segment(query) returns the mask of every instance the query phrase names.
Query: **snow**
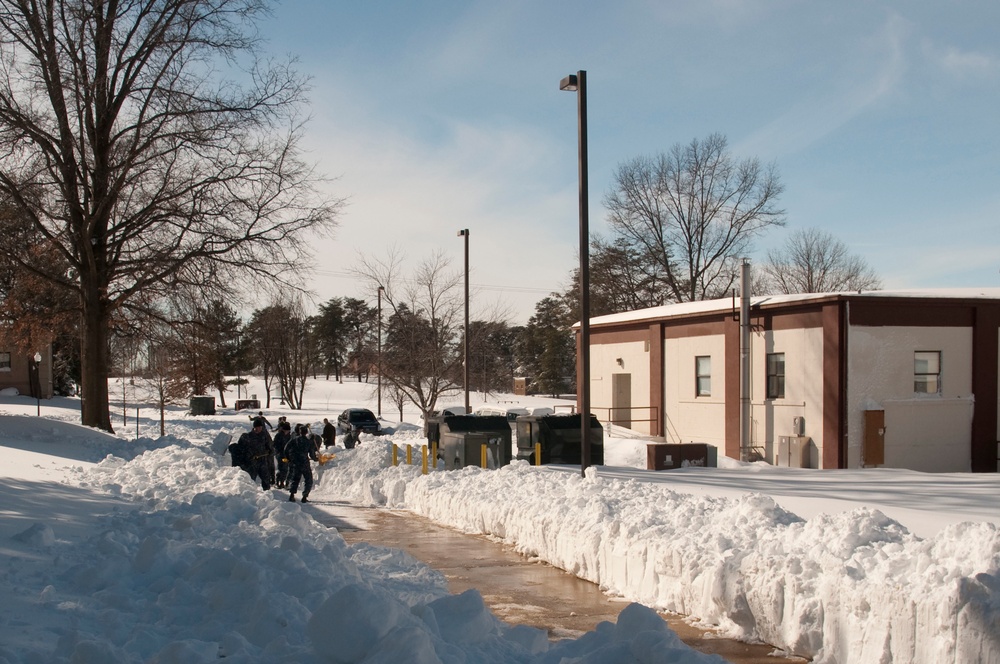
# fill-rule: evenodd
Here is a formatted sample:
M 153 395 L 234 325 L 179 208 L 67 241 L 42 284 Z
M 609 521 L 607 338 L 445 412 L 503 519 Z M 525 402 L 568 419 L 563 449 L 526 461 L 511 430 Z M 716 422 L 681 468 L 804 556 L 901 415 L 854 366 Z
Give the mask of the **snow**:
M 235 662 L 603 662 L 719 662 L 686 647 L 650 608 L 687 614 L 736 638 L 760 640 L 819 662 L 1000 662 L 1000 513 L 998 476 L 882 470 L 834 471 L 801 470 L 720 460 L 724 468 L 645 472 L 645 441 L 614 429 L 605 434 L 607 466 L 594 468 L 533 467 L 521 461 L 490 472 L 474 468 L 422 475 L 419 464 L 391 466 L 391 445 L 424 445 L 416 413 L 404 412 L 404 422 L 382 419 L 387 436 L 369 437 L 318 469 L 312 505 L 289 503 L 285 491 L 263 492 L 222 454 L 227 438 L 247 430 L 247 415 L 220 408 L 216 416 L 192 418 L 177 410 L 168 412 L 166 437 L 158 437 L 159 412 L 142 407 L 137 438 L 134 403 L 117 437 L 80 426 L 77 399 L 44 400 L 40 419 L 28 396 L 0 396 L 0 565 L 0 662 L 206 662 L 223 658 Z M 549 642 L 543 630 L 505 625 L 489 612 L 477 591 L 449 596 L 444 576 L 401 551 L 346 543 L 335 530 L 319 525 L 311 515 L 333 500 L 409 510 L 471 533 L 484 533 L 600 585 L 607 593 L 631 600 L 617 620 L 578 638 Z M 349 406 L 372 406 L 372 386 L 318 380 L 307 384 L 307 411 L 265 410 L 272 422 L 280 414 L 314 426 Z M 506 396 L 496 407 L 544 407 L 566 402 Z
M 804 293 L 755 296 L 751 297 L 751 307 L 771 305 L 820 301 L 845 296 L 855 299 L 875 298 L 966 299 L 1000 299 L 1000 288 L 995 287 L 973 288 L 975 287 L 960 288 L 912 289 L 864 291 L 849 291 L 829 293 Z M 601 316 L 592 318 L 592 325 L 596 325 L 661 319 L 732 310 L 740 306 L 739 301 L 732 298 L 716 299 L 677 303 Z

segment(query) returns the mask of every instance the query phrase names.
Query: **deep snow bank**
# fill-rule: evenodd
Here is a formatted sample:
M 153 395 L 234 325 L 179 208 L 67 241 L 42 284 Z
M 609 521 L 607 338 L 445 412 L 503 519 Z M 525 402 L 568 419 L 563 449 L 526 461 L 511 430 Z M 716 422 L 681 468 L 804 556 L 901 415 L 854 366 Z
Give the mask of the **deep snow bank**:
M 651 610 L 635 605 L 623 611 L 616 625 L 605 624 L 583 637 L 550 645 L 543 631 L 524 627 L 510 628 L 490 614 L 476 591 L 450 597 L 443 576 L 401 552 L 366 545 L 348 546 L 336 531 L 320 526 L 299 503 L 287 503 L 285 492 L 263 492 L 225 458 L 212 453 L 209 439 L 199 443 L 143 440 L 128 443 L 80 428 L 62 430 L 60 444 L 79 442 L 88 456 L 112 453 L 95 467 L 67 469 L 73 493 L 46 488 L 45 505 L 26 520 L 32 505 L 42 505 L 41 498 L 25 503 L 19 518 L 30 524 L 2 543 L 4 565 L 0 588 L 6 602 L 0 609 L 0 663 L 156 664 L 192 664 L 213 662 L 346 663 L 488 664 L 493 663 L 556 664 L 572 657 L 581 662 L 706 664 L 723 660 L 699 654 L 683 645 Z M 23 441 L 39 424 L 27 420 L 22 431 L 6 419 L 3 440 L 20 439 L 20 444 L 49 446 L 49 440 Z M 56 514 L 71 514 L 86 522 L 87 535 L 70 540 Z M 75 512 L 58 503 L 64 494 L 85 504 Z M 323 485 L 332 474 L 325 467 L 319 477 Z M 97 506 L 113 509 L 97 515 Z
M 322 491 L 354 500 L 405 508 L 465 531 L 497 536 L 526 554 L 535 556 L 600 585 L 611 593 L 654 607 L 698 617 L 740 638 L 758 639 L 819 662 L 1000 662 L 1000 533 L 995 525 L 967 523 L 948 528 L 932 539 L 922 540 L 876 510 L 863 509 L 805 521 L 779 507 L 768 497 L 751 493 L 737 500 L 691 496 L 648 483 L 601 479 L 599 469 L 590 469 L 586 478 L 518 463 L 492 472 L 474 468 L 421 475 L 418 467 L 388 467 L 387 443 L 372 442 L 343 455 L 325 478 Z

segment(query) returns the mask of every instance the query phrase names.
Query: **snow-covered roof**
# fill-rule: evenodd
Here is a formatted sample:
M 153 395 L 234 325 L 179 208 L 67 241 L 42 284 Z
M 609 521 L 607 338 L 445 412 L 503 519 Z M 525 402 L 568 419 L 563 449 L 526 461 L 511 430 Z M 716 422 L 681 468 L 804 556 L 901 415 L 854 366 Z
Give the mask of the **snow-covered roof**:
M 1000 300 L 1000 287 L 989 287 L 985 288 L 954 288 L 868 291 L 861 292 L 851 291 L 826 293 L 789 294 L 758 296 L 751 297 L 751 307 L 756 307 L 827 300 L 834 298 L 909 298 L 953 300 L 980 299 Z M 729 311 L 733 308 L 733 298 L 718 299 L 679 303 L 596 317 L 591 317 L 591 325 L 601 325 L 658 320 L 710 313 Z M 580 326 L 578 321 L 573 327 Z

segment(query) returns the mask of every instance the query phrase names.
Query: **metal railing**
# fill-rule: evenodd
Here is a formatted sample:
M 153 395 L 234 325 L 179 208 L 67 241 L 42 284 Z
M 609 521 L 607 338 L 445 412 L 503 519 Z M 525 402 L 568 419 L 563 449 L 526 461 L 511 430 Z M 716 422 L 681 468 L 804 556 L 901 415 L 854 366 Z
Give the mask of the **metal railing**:
M 636 423 L 647 423 L 652 424 L 658 421 L 658 407 L 654 406 L 638 406 L 634 407 L 592 407 L 591 410 L 594 415 L 598 416 L 598 420 L 605 423 L 630 428 Z M 607 414 L 605 417 L 601 417 L 601 413 Z M 648 417 L 640 417 L 645 414 Z

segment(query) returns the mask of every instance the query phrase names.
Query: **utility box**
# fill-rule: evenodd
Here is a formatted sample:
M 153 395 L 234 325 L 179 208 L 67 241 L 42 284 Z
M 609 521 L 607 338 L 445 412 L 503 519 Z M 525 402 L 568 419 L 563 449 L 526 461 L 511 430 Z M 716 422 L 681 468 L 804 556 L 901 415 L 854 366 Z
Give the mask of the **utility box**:
M 812 448 L 811 439 L 807 436 L 779 436 L 775 453 L 775 465 L 780 467 L 807 468 L 812 468 Z
M 717 447 L 703 443 L 672 444 L 664 443 L 647 444 L 647 470 L 668 470 L 689 467 L 717 467 Z
M 213 415 L 216 413 L 215 406 L 215 396 L 192 396 L 190 399 L 190 413 L 192 416 Z
M 541 444 L 541 464 L 581 464 L 581 414 L 568 415 L 531 415 L 518 417 L 516 421 L 517 439 L 517 458 L 527 460 L 531 463 L 535 463 L 535 448 L 537 443 Z M 590 462 L 594 465 L 603 465 L 604 461 L 603 428 L 595 416 L 590 414 Z
M 443 417 L 438 426 L 439 443 L 438 456 L 444 460 L 446 470 L 452 470 L 470 466 L 482 466 L 482 446 L 486 446 L 486 468 L 497 468 L 510 463 L 512 455 L 511 430 L 506 418 L 502 416 L 487 416 L 460 415 Z

